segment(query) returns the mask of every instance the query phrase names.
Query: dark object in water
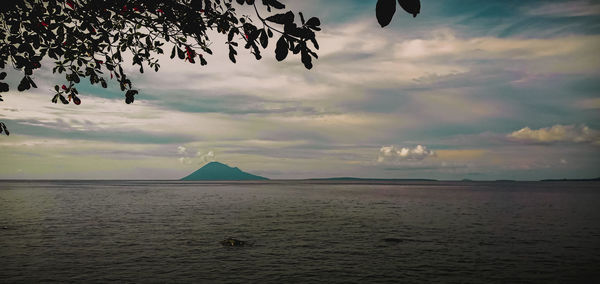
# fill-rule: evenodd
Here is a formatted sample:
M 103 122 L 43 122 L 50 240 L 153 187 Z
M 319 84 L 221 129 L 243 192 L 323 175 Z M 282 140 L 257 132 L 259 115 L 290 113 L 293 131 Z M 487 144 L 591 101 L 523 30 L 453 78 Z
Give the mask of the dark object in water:
M 240 240 L 233 238 L 227 238 L 220 242 L 223 246 L 250 246 L 254 243 L 248 243 L 250 242 Z
M 394 243 L 398 243 L 403 242 L 403 240 L 398 238 L 387 238 L 383 239 L 385 242 Z

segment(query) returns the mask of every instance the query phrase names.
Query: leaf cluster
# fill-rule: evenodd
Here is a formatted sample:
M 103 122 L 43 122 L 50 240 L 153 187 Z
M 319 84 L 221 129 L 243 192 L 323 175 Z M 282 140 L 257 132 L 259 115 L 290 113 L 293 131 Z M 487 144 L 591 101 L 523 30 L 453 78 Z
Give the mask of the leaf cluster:
M 53 61 L 52 73 L 64 74 L 65 84 L 54 86 L 53 103 L 80 104 L 79 92 L 75 86 L 84 79 L 107 88 L 107 80 L 115 80 L 123 92 L 127 104 L 133 103 L 139 91 L 133 88 L 133 84 L 124 71 L 126 53 L 132 56 L 131 64 L 143 74 L 148 67 L 156 72 L 161 68 L 156 57 L 170 48 L 170 59 L 178 59 L 193 64 L 199 61 L 201 66 L 208 64 L 205 54 L 212 55 L 212 42 L 207 34 L 211 30 L 227 36 L 226 44 L 229 51 L 229 58 L 233 63 L 237 62 L 238 49 L 242 46 L 258 59 L 262 59 L 261 51 L 267 48 L 271 39 L 277 38 L 274 57 L 279 61 L 285 60 L 291 54 L 300 55 L 301 62 L 308 69 L 313 68 L 313 59 L 319 59 L 316 50 L 320 48 L 315 34 L 321 30 L 321 21 L 315 17 L 305 18 L 301 12 L 284 11 L 285 5 L 278 0 L 177 0 L 157 1 L 135 0 L 18 0 L 0 6 L 0 69 L 6 70 L 10 67 L 23 75 L 17 87 L 18 92 L 36 88 L 34 71 L 41 68 L 43 62 Z M 382 28 L 390 23 L 396 10 L 396 0 L 378 0 L 376 7 L 376 17 Z M 398 4 L 415 18 L 420 11 L 420 0 L 398 0 Z M 236 8 L 243 5 L 254 7 L 257 25 L 248 14 L 238 16 Z M 7 72 L 0 72 L 0 93 L 9 91 L 9 84 L 3 82 Z M 4 123 L 0 123 L 0 133 L 9 133 Z M 262 15 L 257 7 L 265 8 L 269 15 Z
M 76 85 L 84 79 L 107 88 L 107 80 L 115 80 L 125 95 L 125 103 L 132 103 L 139 91 L 134 89 L 131 81 L 124 71 L 126 52 L 132 56 L 131 63 L 143 74 L 147 68 L 157 71 L 161 68 L 156 56 L 165 52 L 165 47 L 169 46 L 172 60 L 176 58 L 192 64 L 199 62 L 201 66 L 208 64 L 205 54 L 212 54 L 212 43 L 208 35 L 208 31 L 216 31 L 227 36 L 227 44 L 231 61 L 236 62 L 237 49 L 242 46 L 253 54 L 257 60 L 262 59 L 261 50 L 265 49 L 275 32 L 280 34 L 276 56 L 279 61 L 285 58 L 282 48 L 284 43 L 287 50 L 301 54 L 301 59 L 306 68 L 312 68 L 311 57 L 317 58 L 316 53 L 306 44 L 311 41 L 313 48 L 318 49 L 315 31 L 320 30 L 320 21 L 314 17 L 305 22 L 301 13 L 301 25 L 294 23 L 294 12 L 289 12 L 267 16 L 261 15 L 257 6 L 262 6 L 269 12 L 285 9 L 285 5 L 277 0 L 226 0 L 181 0 L 159 1 L 127 0 L 24 0 L 14 2 L 13 6 L 5 5 L 0 8 L 0 69 L 12 68 L 24 74 L 16 89 L 23 91 L 36 87 L 33 72 L 42 67 L 42 62 L 53 61 L 52 72 L 64 75 L 65 84 L 54 86 L 53 103 L 81 103 Z M 254 17 L 260 19 L 260 26 L 255 25 L 249 15 L 238 16 L 236 8 L 242 5 L 252 5 L 256 13 Z M 9 84 L 0 82 L 0 92 L 9 91 Z M 0 75 L 0 81 L 7 76 L 3 71 Z
M 0 134 L 5 133 L 7 136 L 11 134 L 10 133 L 7 128 L 5 124 L 2 122 L 0 122 Z
M 376 7 L 376 16 L 379 23 L 382 27 L 387 26 L 391 21 L 396 11 L 396 0 L 382 0 L 378 0 Z M 408 13 L 413 15 L 415 18 L 420 12 L 421 5 L 420 4 L 420 0 L 397 0 L 398 3 L 402 9 Z

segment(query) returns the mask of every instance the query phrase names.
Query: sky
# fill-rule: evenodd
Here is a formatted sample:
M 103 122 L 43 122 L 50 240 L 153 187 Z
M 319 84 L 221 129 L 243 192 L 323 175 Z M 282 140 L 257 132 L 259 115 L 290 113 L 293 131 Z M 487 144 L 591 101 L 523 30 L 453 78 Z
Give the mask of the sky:
M 63 77 L 50 73 L 51 61 L 33 76 L 39 88 L 23 93 L 13 91 L 3 94 L 4 102 L 0 102 L 0 120 L 7 124 L 12 135 L 0 137 L 0 179 L 180 179 L 211 161 L 219 161 L 251 173 L 274 179 L 293 179 L 331 177 L 412 178 L 493 180 L 498 179 L 594 178 L 600 176 L 600 4 L 596 1 L 472 1 L 468 0 L 422 1 L 421 14 L 414 18 L 399 9 L 389 26 L 381 29 L 375 17 L 375 1 L 353 0 L 283 0 L 289 9 L 321 18 L 323 31 L 316 34 L 321 48 L 312 70 L 306 70 L 296 55 L 277 63 L 272 42 L 259 61 L 242 49 L 236 65 L 229 61 L 224 37 L 214 37 L 212 54 L 206 67 L 160 56 L 162 70 L 140 74 L 131 66 L 129 75 L 140 93 L 132 105 L 125 105 L 123 94 L 113 82 L 107 90 L 84 83 L 79 85 L 81 106 L 52 104 L 52 86 L 65 83 Z

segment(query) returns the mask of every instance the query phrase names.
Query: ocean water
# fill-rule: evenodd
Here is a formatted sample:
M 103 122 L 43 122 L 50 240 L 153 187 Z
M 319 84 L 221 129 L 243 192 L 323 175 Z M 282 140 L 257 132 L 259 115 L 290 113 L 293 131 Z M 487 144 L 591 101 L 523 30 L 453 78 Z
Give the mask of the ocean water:
M 143 181 L 0 181 L 0 283 L 64 282 L 221 283 L 548 283 L 600 283 L 600 182 L 396 182 L 365 183 L 272 181 L 254 183 L 232 182 L 228 183 Z M 255 243 L 245 247 L 223 247 L 218 242 L 229 236 Z

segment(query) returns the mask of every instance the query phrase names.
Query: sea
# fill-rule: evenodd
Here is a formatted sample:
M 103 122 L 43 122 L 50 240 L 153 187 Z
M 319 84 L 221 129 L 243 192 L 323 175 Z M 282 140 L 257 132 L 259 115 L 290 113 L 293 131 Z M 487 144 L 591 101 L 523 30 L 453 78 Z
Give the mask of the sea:
M 396 283 L 600 283 L 600 182 L 534 182 L 320 181 L 211 182 L 146 181 L 0 181 L 0 283 Z M 219 243 L 227 237 L 245 241 L 247 246 L 226 247 Z

